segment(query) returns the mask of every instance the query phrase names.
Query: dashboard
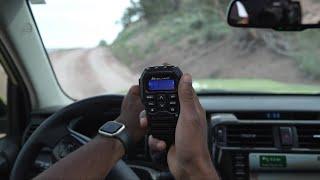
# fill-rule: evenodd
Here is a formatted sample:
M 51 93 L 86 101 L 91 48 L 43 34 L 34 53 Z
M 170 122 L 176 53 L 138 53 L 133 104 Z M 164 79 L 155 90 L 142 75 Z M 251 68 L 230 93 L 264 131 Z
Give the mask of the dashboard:
M 213 161 L 220 175 L 222 180 L 240 180 L 289 179 L 301 179 L 308 180 L 319 179 L 320 175 L 320 98 L 313 96 L 238 96 L 234 95 L 232 96 L 200 95 L 200 101 L 206 111 L 207 115 L 209 133 L 208 134 L 209 146 Z M 106 109 L 103 113 L 91 112 L 84 112 L 83 116 L 75 118 L 69 126 L 73 130 L 91 138 L 95 136 L 98 128 L 105 122 L 114 119 L 119 115 L 120 107 L 115 107 L 112 109 Z M 143 179 L 157 179 L 157 173 L 160 173 L 151 161 L 147 144 L 147 137 L 137 145 L 135 150 L 129 153 L 124 159 L 137 173 Z M 48 168 L 55 162 L 64 157 L 79 147 L 80 144 L 71 140 L 65 139 L 52 148 L 44 148 L 35 162 L 33 169 L 33 174 L 36 174 Z M 38 125 L 48 117 L 62 107 L 36 111 L 32 113 L 29 125 L 25 133 L 24 140 L 26 140 Z

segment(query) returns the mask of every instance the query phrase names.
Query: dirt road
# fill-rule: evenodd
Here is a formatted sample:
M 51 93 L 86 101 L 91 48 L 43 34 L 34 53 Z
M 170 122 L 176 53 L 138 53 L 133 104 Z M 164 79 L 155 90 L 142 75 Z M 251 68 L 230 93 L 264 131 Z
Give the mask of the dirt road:
M 64 51 L 58 51 L 50 53 L 50 58 L 57 77 L 63 89 L 67 94 L 76 99 L 81 99 L 83 98 L 101 94 L 109 94 L 123 92 L 127 91 L 132 84 L 137 84 L 138 80 L 138 76 L 132 73 L 129 69 L 114 58 L 110 51 L 104 48 L 95 48 L 93 49 L 79 49 Z
M 302 7 L 303 13 L 303 18 L 302 23 L 305 24 L 318 24 L 320 21 L 320 4 L 318 0 L 301 0 L 300 2 Z

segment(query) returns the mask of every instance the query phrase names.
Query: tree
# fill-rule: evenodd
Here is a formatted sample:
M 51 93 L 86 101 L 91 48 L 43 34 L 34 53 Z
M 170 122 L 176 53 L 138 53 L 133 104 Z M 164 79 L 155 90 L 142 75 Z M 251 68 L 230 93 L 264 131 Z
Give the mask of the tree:
M 100 40 L 98 46 L 101 47 L 107 47 L 108 45 L 106 41 L 104 40 Z
M 147 20 L 147 22 L 152 23 L 156 22 L 164 15 L 178 10 L 180 6 L 180 1 L 182 0 L 141 0 L 137 1 L 131 0 L 131 7 L 127 8 L 121 20 L 121 22 L 124 27 L 128 27 L 132 22 L 133 17 L 143 18 Z
M 131 7 L 127 8 L 121 20 L 122 25 L 126 28 L 127 27 L 132 23 L 133 17 L 137 17 L 140 18 L 143 13 L 143 11 L 139 3 L 132 0 L 130 1 L 131 3 Z
M 180 0 L 140 0 L 140 4 L 143 12 L 143 16 L 147 21 L 152 23 L 152 22 L 156 21 L 162 16 L 166 14 L 168 14 L 178 10 L 180 5 Z

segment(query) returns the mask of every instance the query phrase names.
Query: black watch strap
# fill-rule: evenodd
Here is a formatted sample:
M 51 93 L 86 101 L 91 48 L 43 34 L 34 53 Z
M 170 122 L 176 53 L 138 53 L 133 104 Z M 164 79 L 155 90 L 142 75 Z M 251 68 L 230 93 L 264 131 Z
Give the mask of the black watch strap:
M 100 127 L 99 132 L 99 134 L 107 137 L 114 138 L 120 140 L 124 147 L 126 153 L 128 153 L 130 149 L 134 147 L 134 143 L 128 132 L 128 131 L 125 125 L 121 123 L 114 121 L 109 121 Z
M 134 145 L 133 141 L 128 132 L 126 128 L 121 132 L 121 133 L 115 136 L 114 137 L 120 140 L 122 143 L 125 149 L 126 153 L 126 155 L 129 151 L 130 148 L 131 150 L 134 146 Z

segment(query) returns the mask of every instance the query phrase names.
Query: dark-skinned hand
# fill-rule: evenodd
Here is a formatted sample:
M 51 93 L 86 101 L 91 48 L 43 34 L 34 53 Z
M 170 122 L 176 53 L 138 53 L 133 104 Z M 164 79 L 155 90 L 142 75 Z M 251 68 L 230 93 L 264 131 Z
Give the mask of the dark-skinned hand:
M 139 117 L 141 112 L 143 111 L 144 107 L 141 101 L 140 95 L 140 91 L 139 86 L 136 85 L 131 87 L 129 91 L 125 97 L 122 103 L 121 111 L 120 116 L 115 120 L 122 123 L 126 126 L 130 135 L 135 143 L 136 143 L 146 134 L 147 128 L 147 122 L 142 120 L 140 124 L 139 119 Z
M 219 179 L 215 169 L 211 161 L 210 155 L 207 143 L 207 123 L 204 109 L 203 109 L 195 92 L 192 86 L 192 77 L 188 74 L 182 76 L 178 89 L 178 93 L 180 102 L 180 115 L 177 124 L 175 135 L 175 143 L 169 149 L 167 156 L 167 162 L 170 170 L 176 179 Z M 166 149 L 166 145 L 164 141 L 149 136 L 149 146 L 153 154 L 156 153 L 162 152 Z M 145 116 L 143 112 L 140 121 L 141 125 L 147 124 Z

